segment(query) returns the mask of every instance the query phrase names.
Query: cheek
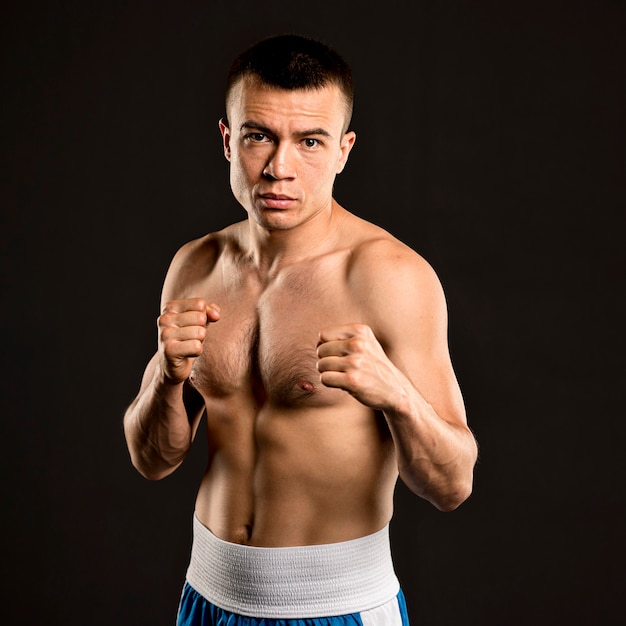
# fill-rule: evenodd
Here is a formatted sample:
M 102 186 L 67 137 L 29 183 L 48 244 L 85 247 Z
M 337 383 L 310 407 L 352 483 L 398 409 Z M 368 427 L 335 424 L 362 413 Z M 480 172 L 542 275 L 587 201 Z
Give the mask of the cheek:
M 242 160 L 240 156 L 235 152 L 231 153 L 230 172 L 231 184 L 240 188 L 248 184 L 248 182 L 254 178 L 254 173 L 255 169 L 252 163 Z
M 236 169 L 241 172 L 243 176 L 252 179 L 258 177 L 262 172 L 268 159 L 267 153 L 260 149 L 252 150 L 238 149 L 231 152 L 231 168 Z
M 245 190 L 248 186 L 246 174 L 239 161 L 235 159 L 232 159 L 230 169 L 230 185 L 233 193 L 236 198 L 241 201 L 243 197 Z
M 332 185 L 336 176 L 338 166 L 336 158 L 325 158 L 313 163 L 307 164 L 308 175 L 309 179 L 317 183 L 317 186 L 322 187 L 327 187 Z

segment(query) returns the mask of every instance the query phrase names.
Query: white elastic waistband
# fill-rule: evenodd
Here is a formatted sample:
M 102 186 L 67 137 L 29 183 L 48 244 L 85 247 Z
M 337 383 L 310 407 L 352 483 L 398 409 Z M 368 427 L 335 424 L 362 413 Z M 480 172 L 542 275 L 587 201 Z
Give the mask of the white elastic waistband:
M 215 536 L 194 515 L 194 536 L 189 567 L 187 573 L 187 582 L 210 602 L 226 610 L 243 615 L 270 618 L 291 618 L 324 617 L 349 614 L 371 609 L 381 605 L 395 597 L 399 591 L 399 583 L 392 564 L 388 526 L 373 534 L 362 538 L 338 543 L 297 547 L 273 548 L 247 546 L 224 541 Z

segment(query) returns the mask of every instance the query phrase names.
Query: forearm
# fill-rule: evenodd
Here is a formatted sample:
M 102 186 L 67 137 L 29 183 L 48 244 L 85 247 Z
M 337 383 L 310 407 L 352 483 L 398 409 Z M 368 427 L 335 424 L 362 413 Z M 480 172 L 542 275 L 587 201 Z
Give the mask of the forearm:
M 412 386 L 403 390 L 395 406 L 384 411 L 385 416 L 395 443 L 399 473 L 402 480 L 413 492 L 429 501 L 440 510 L 446 511 L 453 510 L 469 497 L 472 491 L 473 471 L 477 456 L 477 447 L 475 439 L 469 428 L 463 423 L 450 422 L 441 418 L 430 404 Z
M 169 384 L 155 371 L 153 377 L 127 410 L 124 419 L 124 429 L 127 443 L 133 465 L 145 477 L 153 480 L 162 478 L 174 471 L 182 462 L 191 446 L 193 435 L 192 426 L 183 399 L 183 384 Z

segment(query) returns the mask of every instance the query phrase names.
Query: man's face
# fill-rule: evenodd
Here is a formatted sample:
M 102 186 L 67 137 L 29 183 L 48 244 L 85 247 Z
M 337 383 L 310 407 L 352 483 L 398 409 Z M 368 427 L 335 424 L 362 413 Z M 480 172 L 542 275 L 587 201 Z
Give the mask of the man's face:
M 330 208 L 334 178 L 344 167 L 355 139 L 354 132 L 343 133 L 346 114 L 345 102 L 339 88 L 333 84 L 318 90 L 301 90 L 291 91 L 268 87 L 244 78 L 233 88 L 228 103 L 228 127 L 223 120 L 220 124 L 226 158 L 231 163 L 230 176 L 232 190 L 236 198 L 259 225 L 270 230 L 289 229 Z

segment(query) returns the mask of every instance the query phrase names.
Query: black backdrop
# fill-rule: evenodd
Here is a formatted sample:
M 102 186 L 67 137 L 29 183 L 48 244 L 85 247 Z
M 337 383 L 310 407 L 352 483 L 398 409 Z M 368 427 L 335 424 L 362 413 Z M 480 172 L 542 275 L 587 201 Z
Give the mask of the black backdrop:
M 218 132 L 224 74 L 233 54 L 264 35 L 293 31 L 321 38 L 336 46 L 353 66 L 358 92 L 353 124 L 359 137 L 347 168 L 337 181 L 336 196 L 348 209 L 383 226 L 423 254 L 438 271 L 449 299 L 451 352 L 481 450 L 473 497 L 454 513 L 441 514 L 399 486 L 392 535 L 395 560 L 415 626 L 608 625 L 622 623 L 624 535 L 624 300 L 625 64 L 626 6 L 622 1 L 534 2 L 357 2 L 127 1 L 11 1 L 2 10 L 2 383 L 2 624 L 172 625 L 188 557 L 193 500 L 205 460 L 203 447 L 196 445 L 184 467 L 161 483 L 143 480 L 129 464 L 121 427 L 122 411 L 136 393 L 142 368 L 154 349 L 161 282 L 172 254 L 184 242 L 244 216 L 230 195 Z

